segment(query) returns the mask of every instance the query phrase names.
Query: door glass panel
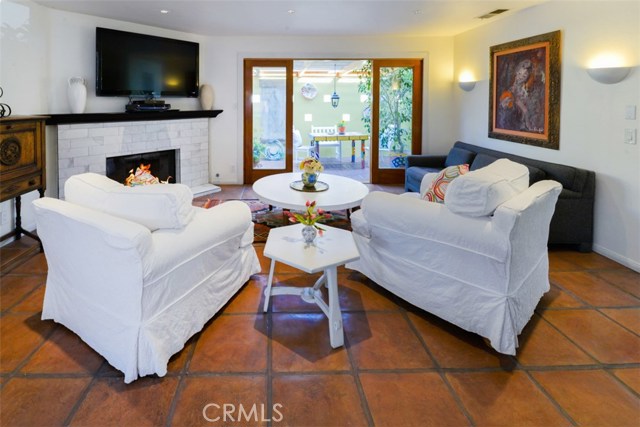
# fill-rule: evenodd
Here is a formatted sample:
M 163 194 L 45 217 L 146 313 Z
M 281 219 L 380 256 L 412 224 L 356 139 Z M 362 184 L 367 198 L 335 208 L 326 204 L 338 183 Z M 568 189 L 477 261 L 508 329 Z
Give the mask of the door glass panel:
M 267 67 L 261 66 L 253 68 L 252 96 L 251 98 L 253 114 L 252 120 L 253 126 L 252 134 L 253 148 L 253 169 L 285 170 L 286 148 L 286 67 Z
M 379 147 L 379 155 L 378 168 L 383 169 L 393 169 L 404 168 L 407 155 L 411 154 L 412 150 L 411 144 L 412 140 L 412 104 L 414 77 L 412 67 L 381 67 L 379 82 L 379 131 L 378 135 Z

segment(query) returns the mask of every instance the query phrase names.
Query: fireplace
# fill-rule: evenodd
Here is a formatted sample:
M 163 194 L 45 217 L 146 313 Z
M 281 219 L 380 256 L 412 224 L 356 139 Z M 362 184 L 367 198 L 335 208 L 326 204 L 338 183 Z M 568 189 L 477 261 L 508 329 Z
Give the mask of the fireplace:
M 179 164 L 179 150 L 166 150 L 152 152 L 135 154 L 131 154 L 106 158 L 106 176 L 118 182 L 124 183 L 131 173 L 135 171 L 141 165 L 150 165 L 150 173 L 162 181 L 166 181 L 168 178 L 171 183 L 180 182 L 179 175 L 179 171 L 176 165 Z

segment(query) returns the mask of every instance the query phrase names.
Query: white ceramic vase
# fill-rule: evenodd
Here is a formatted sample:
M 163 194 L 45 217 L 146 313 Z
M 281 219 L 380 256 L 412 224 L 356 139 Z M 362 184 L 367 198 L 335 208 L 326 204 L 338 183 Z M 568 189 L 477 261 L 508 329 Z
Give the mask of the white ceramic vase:
M 71 113 L 76 114 L 83 113 L 85 109 L 86 103 L 87 92 L 84 79 L 80 77 L 70 77 L 68 83 L 67 94 Z
M 211 110 L 213 107 L 213 88 L 207 84 L 201 85 L 199 98 L 202 110 Z

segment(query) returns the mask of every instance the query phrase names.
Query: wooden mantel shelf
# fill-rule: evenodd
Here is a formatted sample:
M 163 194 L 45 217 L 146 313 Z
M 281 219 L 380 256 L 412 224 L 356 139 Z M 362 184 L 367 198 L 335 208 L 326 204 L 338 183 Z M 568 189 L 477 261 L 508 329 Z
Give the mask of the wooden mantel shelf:
M 189 111 L 169 110 L 167 111 L 133 112 L 99 113 L 67 114 L 48 114 L 49 118 L 46 121 L 46 125 L 75 124 L 84 123 L 122 122 L 139 121 L 168 120 L 216 117 L 224 110 L 199 110 Z

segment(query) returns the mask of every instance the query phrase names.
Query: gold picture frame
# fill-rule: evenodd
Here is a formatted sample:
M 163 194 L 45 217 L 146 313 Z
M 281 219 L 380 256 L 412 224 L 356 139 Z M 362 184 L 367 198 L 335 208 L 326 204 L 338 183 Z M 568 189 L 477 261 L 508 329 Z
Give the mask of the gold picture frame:
M 560 53 L 561 31 L 547 33 L 490 47 L 490 80 L 489 137 L 552 149 L 559 149 L 561 74 L 561 62 Z

